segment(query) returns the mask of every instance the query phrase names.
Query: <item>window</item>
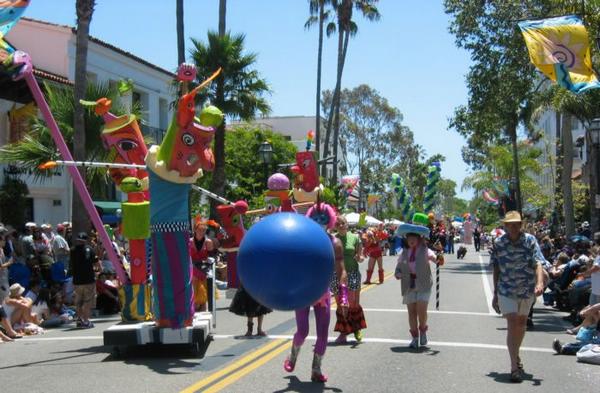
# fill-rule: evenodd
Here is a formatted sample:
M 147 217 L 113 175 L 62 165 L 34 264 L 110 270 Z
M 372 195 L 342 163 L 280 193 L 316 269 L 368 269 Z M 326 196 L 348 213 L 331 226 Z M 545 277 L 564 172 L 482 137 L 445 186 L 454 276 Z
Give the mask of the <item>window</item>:
M 159 128 L 166 130 L 168 127 L 168 103 L 166 99 L 160 98 L 159 101 Z

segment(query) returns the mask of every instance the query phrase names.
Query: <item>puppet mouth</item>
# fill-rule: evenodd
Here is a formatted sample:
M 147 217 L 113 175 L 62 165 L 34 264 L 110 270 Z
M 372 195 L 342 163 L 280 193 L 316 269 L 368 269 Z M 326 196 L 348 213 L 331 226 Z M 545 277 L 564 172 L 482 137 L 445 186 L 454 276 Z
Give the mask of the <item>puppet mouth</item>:
M 188 166 L 192 166 L 196 163 L 198 162 L 199 158 L 196 154 L 191 154 L 193 155 L 188 156 L 186 163 Z

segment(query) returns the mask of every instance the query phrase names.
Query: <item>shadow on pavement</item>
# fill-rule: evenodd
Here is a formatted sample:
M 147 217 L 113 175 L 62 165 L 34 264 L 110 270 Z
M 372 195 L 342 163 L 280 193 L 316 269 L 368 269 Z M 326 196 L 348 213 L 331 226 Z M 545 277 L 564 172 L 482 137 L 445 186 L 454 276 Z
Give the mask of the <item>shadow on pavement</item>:
M 152 345 L 146 345 L 144 346 L 135 346 L 119 349 L 108 356 L 102 361 L 107 362 L 116 361 L 131 365 L 138 365 L 145 366 L 157 373 L 167 375 L 187 374 L 195 371 L 200 364 L 200 359 L 193 361 L 185 360 L 199 357 L 188 345 L 169 345 L 167 351 L 164 346 Z M 109 347 L 102 347 L 106 353 Z
M 510 373 L 506 373 L 490 372 L 487 376 L 494 379 L 495 382 L 501 383 L 518 385 L 518 383 L 511 382 L 510 377 Z M 543 380 L 538 378 L 534 378 L 532 374 L 525 373 L 523 379 L 523 383 L 531 382 L 532 386 L 541 386 Z
M 69 351 L 55 352 L 53 353 L 60 354 L 73 354 L 68 356 L 64 356 L 56 358 L 43 360 L 12 365 L 3 367 L 0 367 L 0 370 L 15 368 L 22 368 L 38 366 L 50 366 L 54 365 L 61 366 L 69 364 L 76 364 L 74 363 L 66 363 L 61 361 L 72 359 L 76 359 L 96 354 L 105 351 L 105 346 L 95 346 L 93 347 L 85 348 Z M 82 361 L 78 361 L 75 363 L 79 364 L 83 363 Z M 87 362 L 90 363 L 100 363 L 98 362 Z
M 431 356 L 435 356 L 439 354 L 441 352 L 438 350 L 433 350 L 428 347 L 421 347 L 418 349 L 414 349 L 410 348 L 407 346 L 397 346 L 395 347 L 391 347 L 390 350 L 395 353 L 402 353 L 421 354 L 425 354 Z
M 274 393 L 299 392 L 299 393 L 322 392 L 330 391 L 331 392 L 342 392 L 342 390 L 338 388 L 325 386 L 324 384 L 307 381 L 301 381 L 295 376 L 289 376 L 284 378 L 288 380 L 288 387 L 284 389 L 275 391 Z

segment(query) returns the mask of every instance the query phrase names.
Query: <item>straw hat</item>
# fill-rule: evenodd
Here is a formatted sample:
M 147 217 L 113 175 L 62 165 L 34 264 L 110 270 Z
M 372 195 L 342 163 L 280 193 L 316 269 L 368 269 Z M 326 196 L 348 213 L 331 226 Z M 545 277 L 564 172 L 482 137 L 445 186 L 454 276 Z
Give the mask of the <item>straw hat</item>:
M 521 223 L 522 219 L 520 213 L 517 211 L 510 211 L 505 214 L 505 216 L 503 220 L 504 223 Z
M 10 297 L 14 297 L 19 296 L 23 294 L 25 290 L 25 288 L 18 283 L 15 283 L 9 287 L 9 295 Z

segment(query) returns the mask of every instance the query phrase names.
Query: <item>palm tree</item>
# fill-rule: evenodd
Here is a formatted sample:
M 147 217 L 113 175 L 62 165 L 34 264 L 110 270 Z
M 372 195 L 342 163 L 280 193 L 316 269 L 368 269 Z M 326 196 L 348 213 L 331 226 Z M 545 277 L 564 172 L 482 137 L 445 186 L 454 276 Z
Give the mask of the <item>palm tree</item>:
M 52 136 L 43 119 L 33 115 L 30 130 L 20 141 L 0 147 L 0 163 L 17 163 L 23 168 L 31 172 L 36 180 L 41 181 L 53 172 L 39 169 L 39 165 L 48 161 L 60 159 L 60 155 L 55 146 Z M 74 121 L 75 103 L 72 89 L 56 88 L 46 85 L 44 86 L 48 103 L 70 150 L 73 150 L 74 142 Z M 101 131 L 104 124 L 102 119 L 89 110 L 85 110 L 84 114 L 85 130 L 85 155 L 82 159 L 88 161 L 107 161 L 108 152 L 104 148 L 101 141 Z M 109 181 L 106 169 L 86 167 L 85 171 L 88 185 L 93 196 L 100 198 L 105 198 L 106 186 Z M 87 101 L 94 101 L 99 98 L 106 97 L 117 103 L 119 94 L 117 88 L 110 88 L 108 84 L 88 84 L 84 97 Z M 126 112 L 126 108 L 114 103 L 111 112 L 119 115 Z M 139 117 L 141 108 L 136 104 L 132 109 L 132 113 Z
M 332 5 L 337 17 L 338 47 L 338 52 L 336 82 L 332 103 L 328 115 L 328 121 L 326 133 L 325 148 L 325 158 L 329 153 L 329 146 L 332 127 L 334 132 L 333 139 L 334 162 L 333 169 L 333 180 L 337 181 L 337 158 L 339 139 L 339 131 L 340 121 L 339 117 L 340 103 L 340 95 L 342 76 L 350 37 L 356 35 L 358 30 L 357 24 L 352 18 L 354 9 L 358 10 L 368 21 L 375 21 L 379 20 L 381 16 L 376 6 L 377 0 L 332 0 Z
M 231 119 L 249 120 L 254 118 L 257 113 L 266 114 L 270 113 L 270 107 L 264 95 L 270 92 L 268 84 L 253 67 L 256 61 L 256 53 L 244 53 L 244 42 L 245 38 L 244 34 L 233 35 L 226 33 L 221 37 L 219 33 L 210 31 L 207 37 L 207 43 L 192 38 L 193 48 L 192 55 L 197 69 L 198 79 L 203 80 L 220 67 L 223 70 L 216 83 L 198 95 L 200 101 L 209 101 L 219 108 Z M 215 161 L 215 168 L 212 176 L 211 191 L 220 195 L 224 194 L 226 181 L 225 166 L 225 122 L 216 130 L 214 147 Z M 211 201 L 212 205 L 211 213 L 214 217 L 216 204 Z
M 319 32 L 318 37 L 317 75 L 316 104 L 316 147 L 317 155 L 320 155 L 321 127 L 320 128 L 321 118 L 321 89 L 322 67 L 323 40 L 324 34 L 324 27 L 325 23 L 329 18 L 330 13 L 326 6 L 331 3 L 331 0 L 309 0 L 309 8 L 310 16 L 305 24 L 305 28 L 309 29 L 314 25 L 318 23 Z M 334 31 L 335 26 L 333 23 L 330 27 L 328 24 L 327 36 L 330 36 Z
M 74 129 L 74 135 L 73 152 L 75 160 L 84 160 L 86 155 L 85 147 L 86 143 L 85 134 L 85 108 L 78 102 L 85 97 L 87 76 L 87 60 L 89 33 L 90 25 L 95 5 L 95 0 L 76 0 L 77 29 L 76 34 L 75 80 L 74 93 L 75 106 L 73 123 Z M 74 214 L 72 218 L 74 234 L 82 231 L 86 231 L 90 226 L 89 217 L 85 214 Z M 85 211 L 84 205 L 78 194 L 74 193 L 72 204 L 72 212 L 78 212 Z M 85 182 L 85 170 L 79 169 L 84 180 Z
M 185 47 L 184 24 L 184 7 L 183 0 L 176 0 L 176 20 L 177 40 L 178 64 L 181 64 L 185 62 Z

